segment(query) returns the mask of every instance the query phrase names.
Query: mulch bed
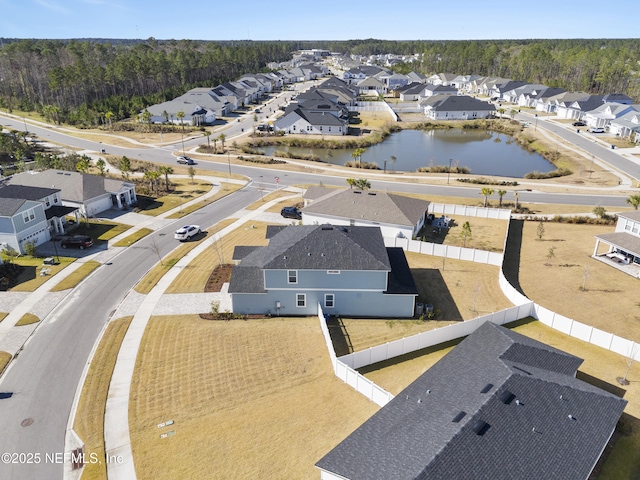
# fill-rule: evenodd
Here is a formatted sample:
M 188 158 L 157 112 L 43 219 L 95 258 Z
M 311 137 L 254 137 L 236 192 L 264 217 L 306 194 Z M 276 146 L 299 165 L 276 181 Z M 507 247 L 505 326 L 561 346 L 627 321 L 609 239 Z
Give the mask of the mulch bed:
M 230 281 L 233 265 L 229 264 L 223 264 L 216 267 L 212 272 L 205 286 L 204 292 L 220 292 L 224 283 Z

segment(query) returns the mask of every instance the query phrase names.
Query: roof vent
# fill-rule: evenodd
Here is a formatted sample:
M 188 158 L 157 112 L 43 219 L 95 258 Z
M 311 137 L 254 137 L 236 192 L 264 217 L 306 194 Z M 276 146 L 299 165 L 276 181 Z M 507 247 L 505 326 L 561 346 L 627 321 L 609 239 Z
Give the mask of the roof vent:
M 333 229 L 332 225 L 328 224 L 323 224 L 325 225 L 322 225 L 321 229 L 324 230 L 333 230 Z
M 431 390 L 429 389 L 427 389 L 426 392 L 427 395 L 431 393 Z
M 486 393 L 490 391 L 493 387 L 493 384 L 489 383 L 481 390 L 480 394 L 481 393 Z
M 352 193 L 356 194 L 360 194 L 363 192 L 361 191 L 357 190 Z
M 480 419 L 479 419 L 473 424 L 472 429 L 477 435 L 481 436 L 485 434 L 486 432 L 490 427 L 490 425 L 484 421 Z
M 500 396 L 499 399 L 501 402 L 507 405 L 511 403 L 515 398 L 515 395 L 511 392 L 509 390 L 505 390 Z
M 571 414 L 569 414 L 568 417 L 570 420 L 576 420 L 576 418 Z
M 464 411 L 460 411 L 452 420 L 453 423 L 458 423 L 466 416 L 466 412 Z
M 418 404 L 422 403 L 422 401 L 423 400 L 419 399 L 417 401 Z
M 521 406 L 524 404 L 519 400 L 516 399 L 515 403 L 517 404 L 515 405 Z
M 368 195 L 375 196 L 376 196 L 376 193 L 370 192 L 368 192 Z

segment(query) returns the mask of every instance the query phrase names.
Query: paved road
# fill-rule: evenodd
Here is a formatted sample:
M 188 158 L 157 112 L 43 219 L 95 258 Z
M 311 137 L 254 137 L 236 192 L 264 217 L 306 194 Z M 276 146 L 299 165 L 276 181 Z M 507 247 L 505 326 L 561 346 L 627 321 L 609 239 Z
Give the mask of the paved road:
M 133 286 L 157 261 L 157 256 L 151 248 L 152 242 L 156 241 L 164 257 L 177 245 L 172 235 L 176 225 L 171 225 L 158 231 L 117 255 L 109 265 L 104 265 L 78 287 L 42 324 L 0 381 L 0 392 L 13 394 L 10 398 L 0 399 L 0 453 L 40 453 L 40 464 L 0 464 L 0 480 L 62 479 L 63 464 L 45 462 L 47 454 L 64 453 L 64 438 L 66 426 L 76 388 L 86 361 L 100 331 L 118 305 Z M 177 221 L 205 226 L 212 225 L 260 198 L 260 191 L 249 187 Z M 32 419 L 31 426 L 23 427 L 20 423 L 27 419 Z
M 62 477 L 62 464 L 47 462 L 46 454 L 62 454 L 64 446 L 64 433 L 75 390 L 89 353 L 101 329 L 124 296 L 156 261 L 157 257 L 149 245 L 156 240 L 163 256 L 176 246 L 170 234 L 176 227 L 169 226 L 140 241 L 136 246 L 127 249 L 114 258 L 111 265 L 103 265 L 74 291 L 42 324 L 0 381 L 0 393 L 12 394 L 9 398 L 0 398 L 0 452 L 40 454 L 40 463 L 29 465 L 0 464 L 0 479 L 57 479 Z M 259 198 L 260 191 L 249 188 L 219 201 L 178 221 L 206 226 L 212 225 Z M 323 175 L 233 166 L 233 172 L 244 174 L 267 186 L 273 186 L 276 174 L 280 179 L 280 185 L 322 182 L 326 185 L 345 185 L 344 179 Z M 591 209 L 596 202 L 609 206 L 625 206 L 626 197 L 612 195 L 596 198 L 588 194 L 557 194 L 523 191 L 518 198 L 523 202 L 562 203 L 585 205 Z M 479 198 L 478 187 L 434 186 L 390 182 L 370 175 L 372 186 L 376 189 Z M 107 147 L 109 153 L 147 159 L 161 163 L 176 164 L 171 152 L 182 148 L 180 142 L 159 149 Z M 68 136 L 59 127 L 51 130 L 29 125 L 29 130 L 35 132 L 40 139 L 97 151 L 104 147 L 99 143 Z M 203 162 L 197 167 L 207 170 L 226 172 L 228 165 Z M 24 128 L 23 122 L 1 116 L 2 125 L 18 130 Z M 185 141 L 185 148 L 204 142 L 202 138 Z M 229 126 L 228 140 L 232 138 L 239 125 Z M 615 156 L 609 160 L 617 163 L 620 157 L 608 151 Z M 606 149 L 601 149 L 598 155 L 605 155 Z M 30 426 L 20 426 L 25 419 Z M 542 128 L 543 121 L 539 121 L 538 128 Z

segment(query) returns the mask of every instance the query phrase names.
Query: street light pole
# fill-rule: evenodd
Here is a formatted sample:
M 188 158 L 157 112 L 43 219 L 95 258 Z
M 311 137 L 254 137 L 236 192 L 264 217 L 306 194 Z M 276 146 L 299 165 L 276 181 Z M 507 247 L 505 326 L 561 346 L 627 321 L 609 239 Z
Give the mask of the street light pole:
M 184 135 L 182 132 L 181 136 L 182 148 L 183 152 L 183 156 L 187 156 L 185 155 L 184 142 Z
M 448 171 L 447 184 L 451 183 L 450 182 L 450 175 L 451 171 L 452 159 L 449 159 L 449 166 Z

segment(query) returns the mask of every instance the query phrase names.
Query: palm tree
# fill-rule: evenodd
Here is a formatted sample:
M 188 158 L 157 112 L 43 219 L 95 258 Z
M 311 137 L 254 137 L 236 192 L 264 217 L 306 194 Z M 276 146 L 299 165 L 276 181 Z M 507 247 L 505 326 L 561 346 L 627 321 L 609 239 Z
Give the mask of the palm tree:
M 484 207 L 487 207 L 488 200 L 488 196 L 493 195 L 494 191 L 492 188 L 488 187 L 483 187 L 481 190 L 481 196 L 482 194 L 485 198 L 484 199 Z
M 208 149 L 210 149 L 210 138 L 211 132 L 210 132 L 207 130 L 206 129 L 203 133 L 203 135 L 207 137 L 208 145 Z
M 361 158 L 364 153 L 365 153 L 365 149 L 363 148 L 356 148 L 352 154 L 351 155 L 354 159 L 356 162 L 356 167 L 361 167 Z
M 395 155 L 391 155 L 390 158 L 392 170 L 394 170 L 395 164 L 397 160 L 397 157 Z
M 172 167 L 164 165 L 163 165 L 158 168 L 159 173 L 165 175 L 165 183 L 167 192 L 168 192 L 170 188 L 169 181 L 169 175 L 174 173 L 174 171 Z
M 222 150 L 224 154 L 225 144 L 226 135 L 223 133 L 222 133 L 218 136 L 219 141 L 220 140 L 222 146 Z
M 356 182 L 357 181 L 353 178 L 347 178 L 346 181 L 350 188 L 351 189 L 353 188 Z
M 636 211 L 638 209 L 640 205 L 640 195 L 632 195 L 627 199 L 627 203 L 632 205 Z
M 354 184 L 355 188 L 359 190 L 366 190 L 371 188 L 371 184 L 370 183 L 367 179 L 357 179 Z
M 157 181 L 160 176 L 160 172 L 157 170 L 149 170 L 144 173 L 144 176 L 145 180 L 149 181 L 150 186 L 150 190 L 154 190 L 157 194 Z
M 507 192 L 506 190 L 502 190 L 500 189 L 496 191 L 499 196 L 499 206 L 501 209 L 502 205 L 503 197 Z
M 185 116 L 185 113 L 182 111 L 178 111 L 176 115 L 178 119 L 179 119 L 182 126 L 182 130 L 184 134 L 184 125 L 183 120 Z
M 151 121 L 152 115 L 146 108 L 145 110 L 142 114 L 142 118 L 144 122 L 148 125 L 148 130 L 150 133 L 151 129 Z
M 214 148 L 214 153 L 218 152 L 217 151 L 217 144 L 218 138 L 216 137 L 213 138 Z

